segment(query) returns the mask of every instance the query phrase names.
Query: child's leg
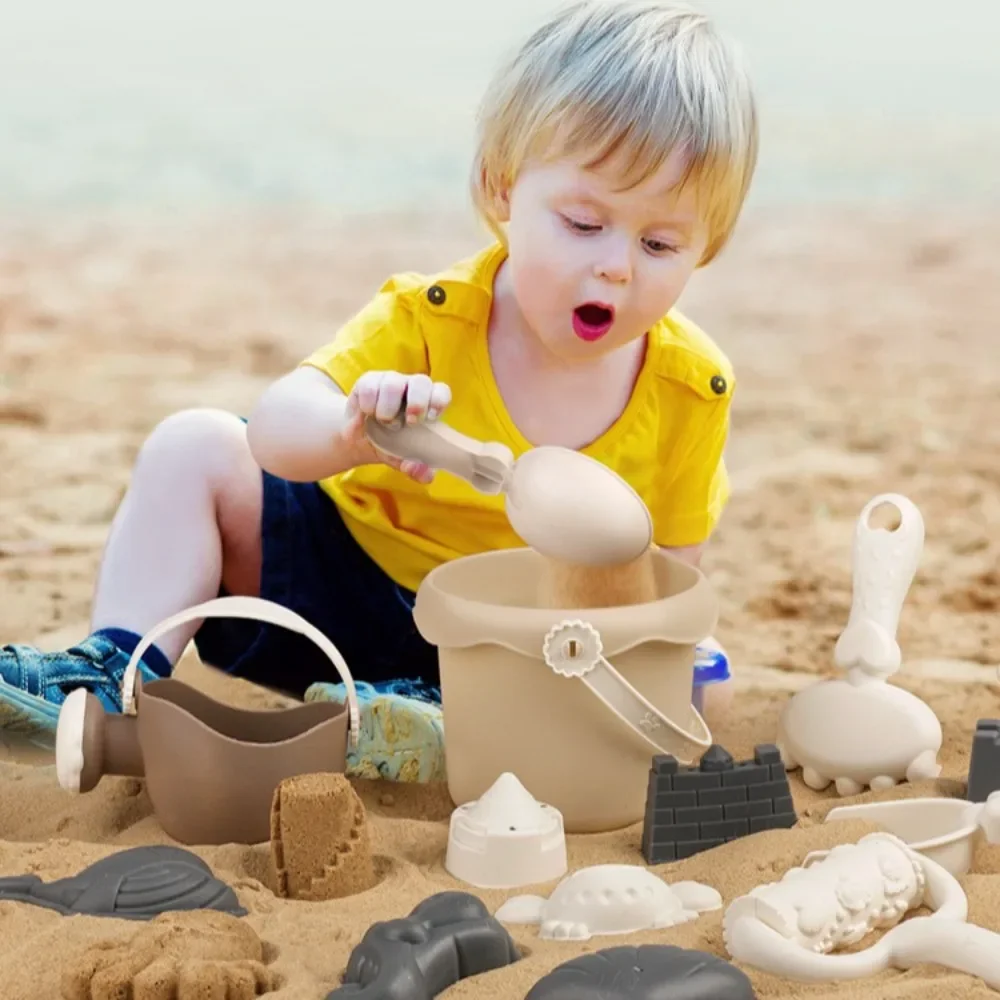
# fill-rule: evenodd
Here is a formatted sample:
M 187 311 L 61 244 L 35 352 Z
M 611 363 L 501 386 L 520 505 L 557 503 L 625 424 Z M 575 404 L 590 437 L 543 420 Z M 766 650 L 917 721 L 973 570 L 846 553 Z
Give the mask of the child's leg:
M 256 594 L 260 562 L 261 474 L 247 447 L 244 425 L 237 417 L 218 411 L 198 410 L 179 413 L 158 424 L 140 450 L 128 491 L 115 517 L 104 553 L 94 601 L 91 636 L 69 650 L 45 654 L 29 646 L 0 647 L 0 720 L 4 726 L 29 732 L 54 728 L 59 708 L 69 691 L 79 686 L 90 688 L 109 709 L 120 710 L 120 683 L 129 659 L 142 634 L 165 617 L 217 595 L 221 579 L 240 593 Z M 168 634 L 143 658 L 142 671 L 146 678 L 168 675 L 198 625 L 194 623 Z
M 92 613 L 92 629 L 120 628 L 141 635 L 172 614 L 218 596 L 221 582 L 230 593 L 255 596 L 258 590 L 261 558 L 261 472 L 247 446 L 245 424 L 236 416 L 220 411 L 191 409 L 167 418 L 154 430 L 137 457 L 130 486 L 113 521 L 98 578 Z M 171 664 L 177 661 L 199 626 L 196 621 L 165 634 L 157 644 Z
M 297 612 L 331 640 L 342 655 L 358 688 L 361 716 L 361 741 L 347 758 L 348 774 L 402 781 L 424 781 L 444 778 L 444 735 L 438 691 L 437 650 L 420 637 L 412 617 L 412 594 L 399 587 L 355 540 L 333 500 L 315 483 L 292 482 L 263 474 L 262 553 L 259 596 Z M 202 662 L 268 688 L 311 700 L 345 700 L 339 673 L 313 642 L 286 629 L 244 620 L 208 619 L 194 636 Z

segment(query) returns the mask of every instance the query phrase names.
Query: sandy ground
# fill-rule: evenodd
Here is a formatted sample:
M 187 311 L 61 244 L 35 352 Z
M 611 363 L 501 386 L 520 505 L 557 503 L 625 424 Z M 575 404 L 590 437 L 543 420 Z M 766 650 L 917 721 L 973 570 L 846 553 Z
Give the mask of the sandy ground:
M 847 617 L 851 595 L 851 538 L 857 514 L 877 492 L 902 491 L 922 509 L 927 533 L 924 555 L 898 631 L 907 664 L 897 680 L 932 705 L 945 729 L 942 779 L 884 794 L 964 794 L 974 721 L 1000 715 L 999 543 L 991 526 L 1000 523 L 1000 429 L 994 320 L 1000 309 L 1000 216 L 798 212 L 749 216 L 729 253 L 695 282 L 682 305 L 729 349 L 740 378 L 730 458 L 735 494 L 705 565 L 723 603 L 719 637 L 731 652 L 739 677 L 739 699 L 713 736 L 739 758 L 774 737 L 777 715 L 791 692 L 831 669 L 831 648 Z M 283 219 L 224 219 L 202 224 L 136 228 L 110 226 L 4 227 L 0 236 L 0 641 L 37 641 L 52 648 L 85 635 L 93 581 L 106 531 L 140 442 L 159 418 L 180 407 L 211 404 L 245 412 L 261 388 L 311 349 L 393 269 L 431 270 L 480 245 L 479 234 L 457 221 L 408 217 L 335 224 Z M 351 949 L 372 921 L 404 915 L 425 896 L 455 884 L 441 867 L 450 805 L 441 788 L 386 790 L 360 783 L 380 860 L 380 884 L 362 896 L 330 903 L 286 902 L 274 897 L 265 847 L 230 846 L 199 851 L 238 891 L 261 942 L 259 956 L 279 985 L 274 997 L 319 998 L 335 986 Z M 75 873 L 113 847 L 164 840 L 140 782 L 108 779 L 77 800 L 59 790 L 48 756 L 7 741 L 0 781 L 0 874 L 37 873 L 47 880 Z M 0 991 L 6 999 L 59 996 L 61 978 L 96 941 L 124 945 L 144 928 L 118 921 L 67 918 L 29 905 L 0 902 Z M 800 827 L 750 837 L 659 871 L 671 879 L 704 880 L 729 900 L 835 841 L 831 826 L 816 825 L 835 794 L 810 792 L 792 775 Z M 759 997 L 973 998 L 994 995 L 976 979 L 927 966 L 855 984 L 805 986 L 749 971 Z M 603 937 L 579 946 L 539 941 L 532 928 L 511 928 L 527 956 L 514 967 L 459 984 L 446 996 L 520 1000 L 539 976 L 573 955 L 621 942 Z M 1000 849 L 983 845 L 965 882 L 972 920 L 1000 931 Z M 615 834 L 570 838 L 571 867 L 609 861 L 641 863 L 637 826 Z M 634 936 L 639 942 L 672 942 L 725 955 L 717 912 L 677 929 Z M 273 696 L 208 672 L 188 656 L 180 674 L 224 699 L 243 704 L 274 704 Z M 506 894 L 483 893 L 491 908 Z

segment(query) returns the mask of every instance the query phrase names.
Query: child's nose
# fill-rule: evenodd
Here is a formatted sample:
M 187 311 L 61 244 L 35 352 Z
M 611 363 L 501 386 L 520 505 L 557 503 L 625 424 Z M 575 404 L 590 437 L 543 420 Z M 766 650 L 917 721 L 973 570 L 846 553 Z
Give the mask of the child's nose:
M 595 267 L 595 276 L 603 280 L 618 284 L 627 283 L 631 280 L 632 272 L 631 256 L 629 246 L 608 240 L 608 244 L 603 247 Z

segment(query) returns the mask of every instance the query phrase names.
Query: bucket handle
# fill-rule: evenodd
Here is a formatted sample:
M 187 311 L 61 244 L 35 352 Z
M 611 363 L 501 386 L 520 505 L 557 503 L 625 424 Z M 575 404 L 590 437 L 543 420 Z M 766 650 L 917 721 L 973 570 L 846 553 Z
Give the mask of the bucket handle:
M 123 714 L 135 714 L 134 686 L 138 663 L 143 655 L 159 637 L 176 627 L 196 619 L 207 618 L 236 618 L 252 620 L 286 628 L 313 641 L 330 660 L 345 685 L 348 702 L 350 747 L 356 747 L 359 739 L 359 708 L 354 680 L 342 655 L 325 635 L 298 614 L 278 604 L 258 597 L 236 596 L 224 596 L 196 605 L 163 620 L 144 635 L 130 658 L 123 678 L 122 689 Z
M 697 733 L 688 732 L 660 711 L 618 672 L 604 657 L 600 634 L 591 624 L 581 620 L 563 620 L 548 631 L 543 643 L 543 660 L 558 675 L 582 680 L 605 705 L 659 754 L 672 754 L 671 750 L 658 743 L 654 735 L 661 729 L 670 730 L 684 740 L 704 750 L 711 746 L 711 733 L 699 712 L 692 706 L 691 711 Z

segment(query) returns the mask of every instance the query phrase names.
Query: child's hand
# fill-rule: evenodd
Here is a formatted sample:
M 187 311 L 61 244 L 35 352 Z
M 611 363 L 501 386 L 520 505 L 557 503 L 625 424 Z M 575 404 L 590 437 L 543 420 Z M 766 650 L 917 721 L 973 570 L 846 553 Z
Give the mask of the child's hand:
M 445 383 L 434 382 L 425 374 L 407 375 L 391 371 L 372 371 L 364 374 L 358 379 L 348 397 L 347 411 L 351 419 L 344 432 L 344 438 L 351 444 L 372 455 L 374 461 L 382 462 L 425 484 L 430 483 L 434 477 L 434 470 L 423 463 L 406 459 L 401 460 L 387 454 L 374 446 L 364 434 L 363 426 L 366 418 L 372 417 L 381 422 L 388 423 L 394 420 L 404 405 L 407 424 L 423 420 L 435 420 L 451 401 L 451 390 Z

